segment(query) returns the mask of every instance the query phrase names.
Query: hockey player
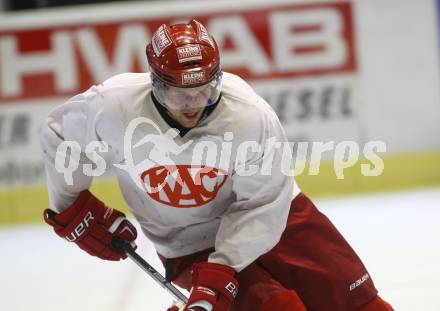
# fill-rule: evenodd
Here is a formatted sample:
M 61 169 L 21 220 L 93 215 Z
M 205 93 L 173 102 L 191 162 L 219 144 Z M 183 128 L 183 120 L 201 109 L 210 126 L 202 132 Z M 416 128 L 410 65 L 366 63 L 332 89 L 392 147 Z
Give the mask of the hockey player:
M 76 244 L 90 254 L 108 260 L 119 260 L 127 257 L 111 246 L 111 239 L 117 235 L 132 244 L 136 238 L 136 230 L 123 213 L 108 207 L 88 190 L 93 179 L 86 169 L 77 169 L 67 180 L 60 169 L 58 157 L 63 143 L 73 141 L 81 148 L 70 148 L 70 159 L 78 159 L 80 168 L 90 164 L 91 153 L 87 146 L 96 140 L 111 154 L 122 193 L 129 208 L 141 226 L 143 232 L 153 243 L 165 267 L 167 279 L 191 291 L 186 310 L 297 311 L 372 311 L 393 310 L 378 295 L 371 278 L 359 258 L 333 225 L 300 190 L 292 177 L 284 173 L 283 167 L 290 167 L 291 158 L 285 157 L 281 146 L 287 139 L 279 120 L 271 107 L 240 77 L 221 71 L 218 47 L 203 25 L 193 19 L 189 24 L 163 25 L 158 28 L 146 50 L 151 73 L 129 73 L 118 75 L 72 98 L 51 112 L 42 128 L 41 143 L 44 152 L 51 209 L 44 212 L 44 219 L 58 235 Z

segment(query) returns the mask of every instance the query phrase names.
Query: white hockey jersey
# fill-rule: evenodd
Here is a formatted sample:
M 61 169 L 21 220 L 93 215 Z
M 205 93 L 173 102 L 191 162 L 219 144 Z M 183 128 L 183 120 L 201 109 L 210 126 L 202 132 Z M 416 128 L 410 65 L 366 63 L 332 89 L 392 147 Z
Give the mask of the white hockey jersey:
M 223 74 L 222 96 L 215 109 L 197 125 L 182 136 L 167 123 L 153 102 L 151 94 L 151 81 L 149 73 L 126 73 L 114 77 L 72 98 L 52 111 L 43 125 L 40 136 L 45 158 L 48 188 L 51 207 L 61 212 L 72 203 L 81 191 L 90 188 L 93 177 L 83 169 L 94 155 L 90 148 L 93 141 L 110 155 L 111 162 L 106 165 L 114 165 L 121 190 L 127 205 L 141 226 L 144 233 L 155 245 L 158 252 L 168 258 L 174 258 L 215 247 L 208 261 L 233 266 L 238 272 L 277 244 L 285 227 L 291 202 L 300 191 L 293 177 L 282 173 L 282 168 L 291 167 L 291 158 L 283 156 L 283 147 L 279 144 L 286 142 L 286 135 L 273 109 L 240 78 L 227 72 Z M 73 148 L 69 154 L 71 159 L 79 159 L 79 165 L 69 182 L 61 171 L 57 155 L 60 145 L 65 141 L 75 141 L 82 149 Z

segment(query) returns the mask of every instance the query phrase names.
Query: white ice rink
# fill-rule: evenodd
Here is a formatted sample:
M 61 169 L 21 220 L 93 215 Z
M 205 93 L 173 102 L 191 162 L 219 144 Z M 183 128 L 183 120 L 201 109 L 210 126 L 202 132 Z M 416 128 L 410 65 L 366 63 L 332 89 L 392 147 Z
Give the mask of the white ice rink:
M 105 262 L 87 255 L 77 248 L 57 237 L 48 226 L 42 224 L 30 226 L 0 228 L 0 311 L 7 311 L 144 311 L 165 311 L 171 301 L 169 296 L 133 263 L 128 260 L 121 262 Z M 338 227 L 361 257 L 369 270 L 381 295 L 393 305 L 397 311 L 440 311 L 440 189 L 336 199 L 315 200 L 319 209 L 323 211 Z M 142 236 L 138 241 L 140 254 L 147 260 L 163 271 L 149 243 Z

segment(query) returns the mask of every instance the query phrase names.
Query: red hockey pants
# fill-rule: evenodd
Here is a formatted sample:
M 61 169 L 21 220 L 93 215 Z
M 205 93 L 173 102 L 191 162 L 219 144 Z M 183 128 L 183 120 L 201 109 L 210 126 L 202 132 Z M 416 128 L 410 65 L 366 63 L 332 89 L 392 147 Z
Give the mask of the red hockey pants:
M 325 215 L 319 212 L 311 201 L 303 194 L 299 194 L 292 202 L 286 228 L 279 242 L 272 250 L 261 256 L 238 274 L 238 281 L 240 286 L 239 293 L 231 311 L 264 311 L 268 310 L 281 311 L 301 311 L 305 310 L 301 305 L 302 300 L 307 311 L 389 311 L 393 309 L 378 296 L 372 280 L 363 264 L 354 251 Z M 165 264 L 168 276 L 178 285 L 189 290 L 191 286 L 191 277 L 190 270 L 193 262 L 206 261 L 212 249 L 201 252 L 178 258 L 170 259 L 161 258 Z

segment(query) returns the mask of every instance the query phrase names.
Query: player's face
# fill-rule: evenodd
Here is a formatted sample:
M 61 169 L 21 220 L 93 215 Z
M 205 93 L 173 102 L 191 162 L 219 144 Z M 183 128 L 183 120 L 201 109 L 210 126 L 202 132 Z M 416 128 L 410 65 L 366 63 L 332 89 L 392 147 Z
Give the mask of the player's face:
M 182 126 L 190 128 L 195 127 L 200 119 L 207 104 L 211 96 L 212 89 L 208 84 L 193 88 L 183 88 L 169 87 L 169 88 L 164 97 L 166 107 L 171 117 L 181 124 Z
M 204 109 L 209 106 L 214 105 L 220 97 L 222 85 L 222 73 L 220 70 L 209 83 L 195 87 L 177 87 L 166 84 L 159 79 L 154 75 L 152 75 L 153 89 L 154 95 L 158 102 L 166 108 L 170 116 L 182 125 L 182 126 L 191 128 L 196 126 L 203 114 Z
M 204 107 L 200 108 L 191 108 L 174 110 L 170 108 L 167 109 L 169 115 L 176 121 L 183 126 L 187 128 L 191 128 L 196 126 L 202 116 L 204 109 Z
M 179 88 L 170 86 L 166 92 L 164 92 L 164 97 L 167 108 L 175 110 L 183 110 L 194 109 L 204 107 L 208 104 L 213 89 L 208 85 L 202 85 L 202 86 L 191 88 Z

